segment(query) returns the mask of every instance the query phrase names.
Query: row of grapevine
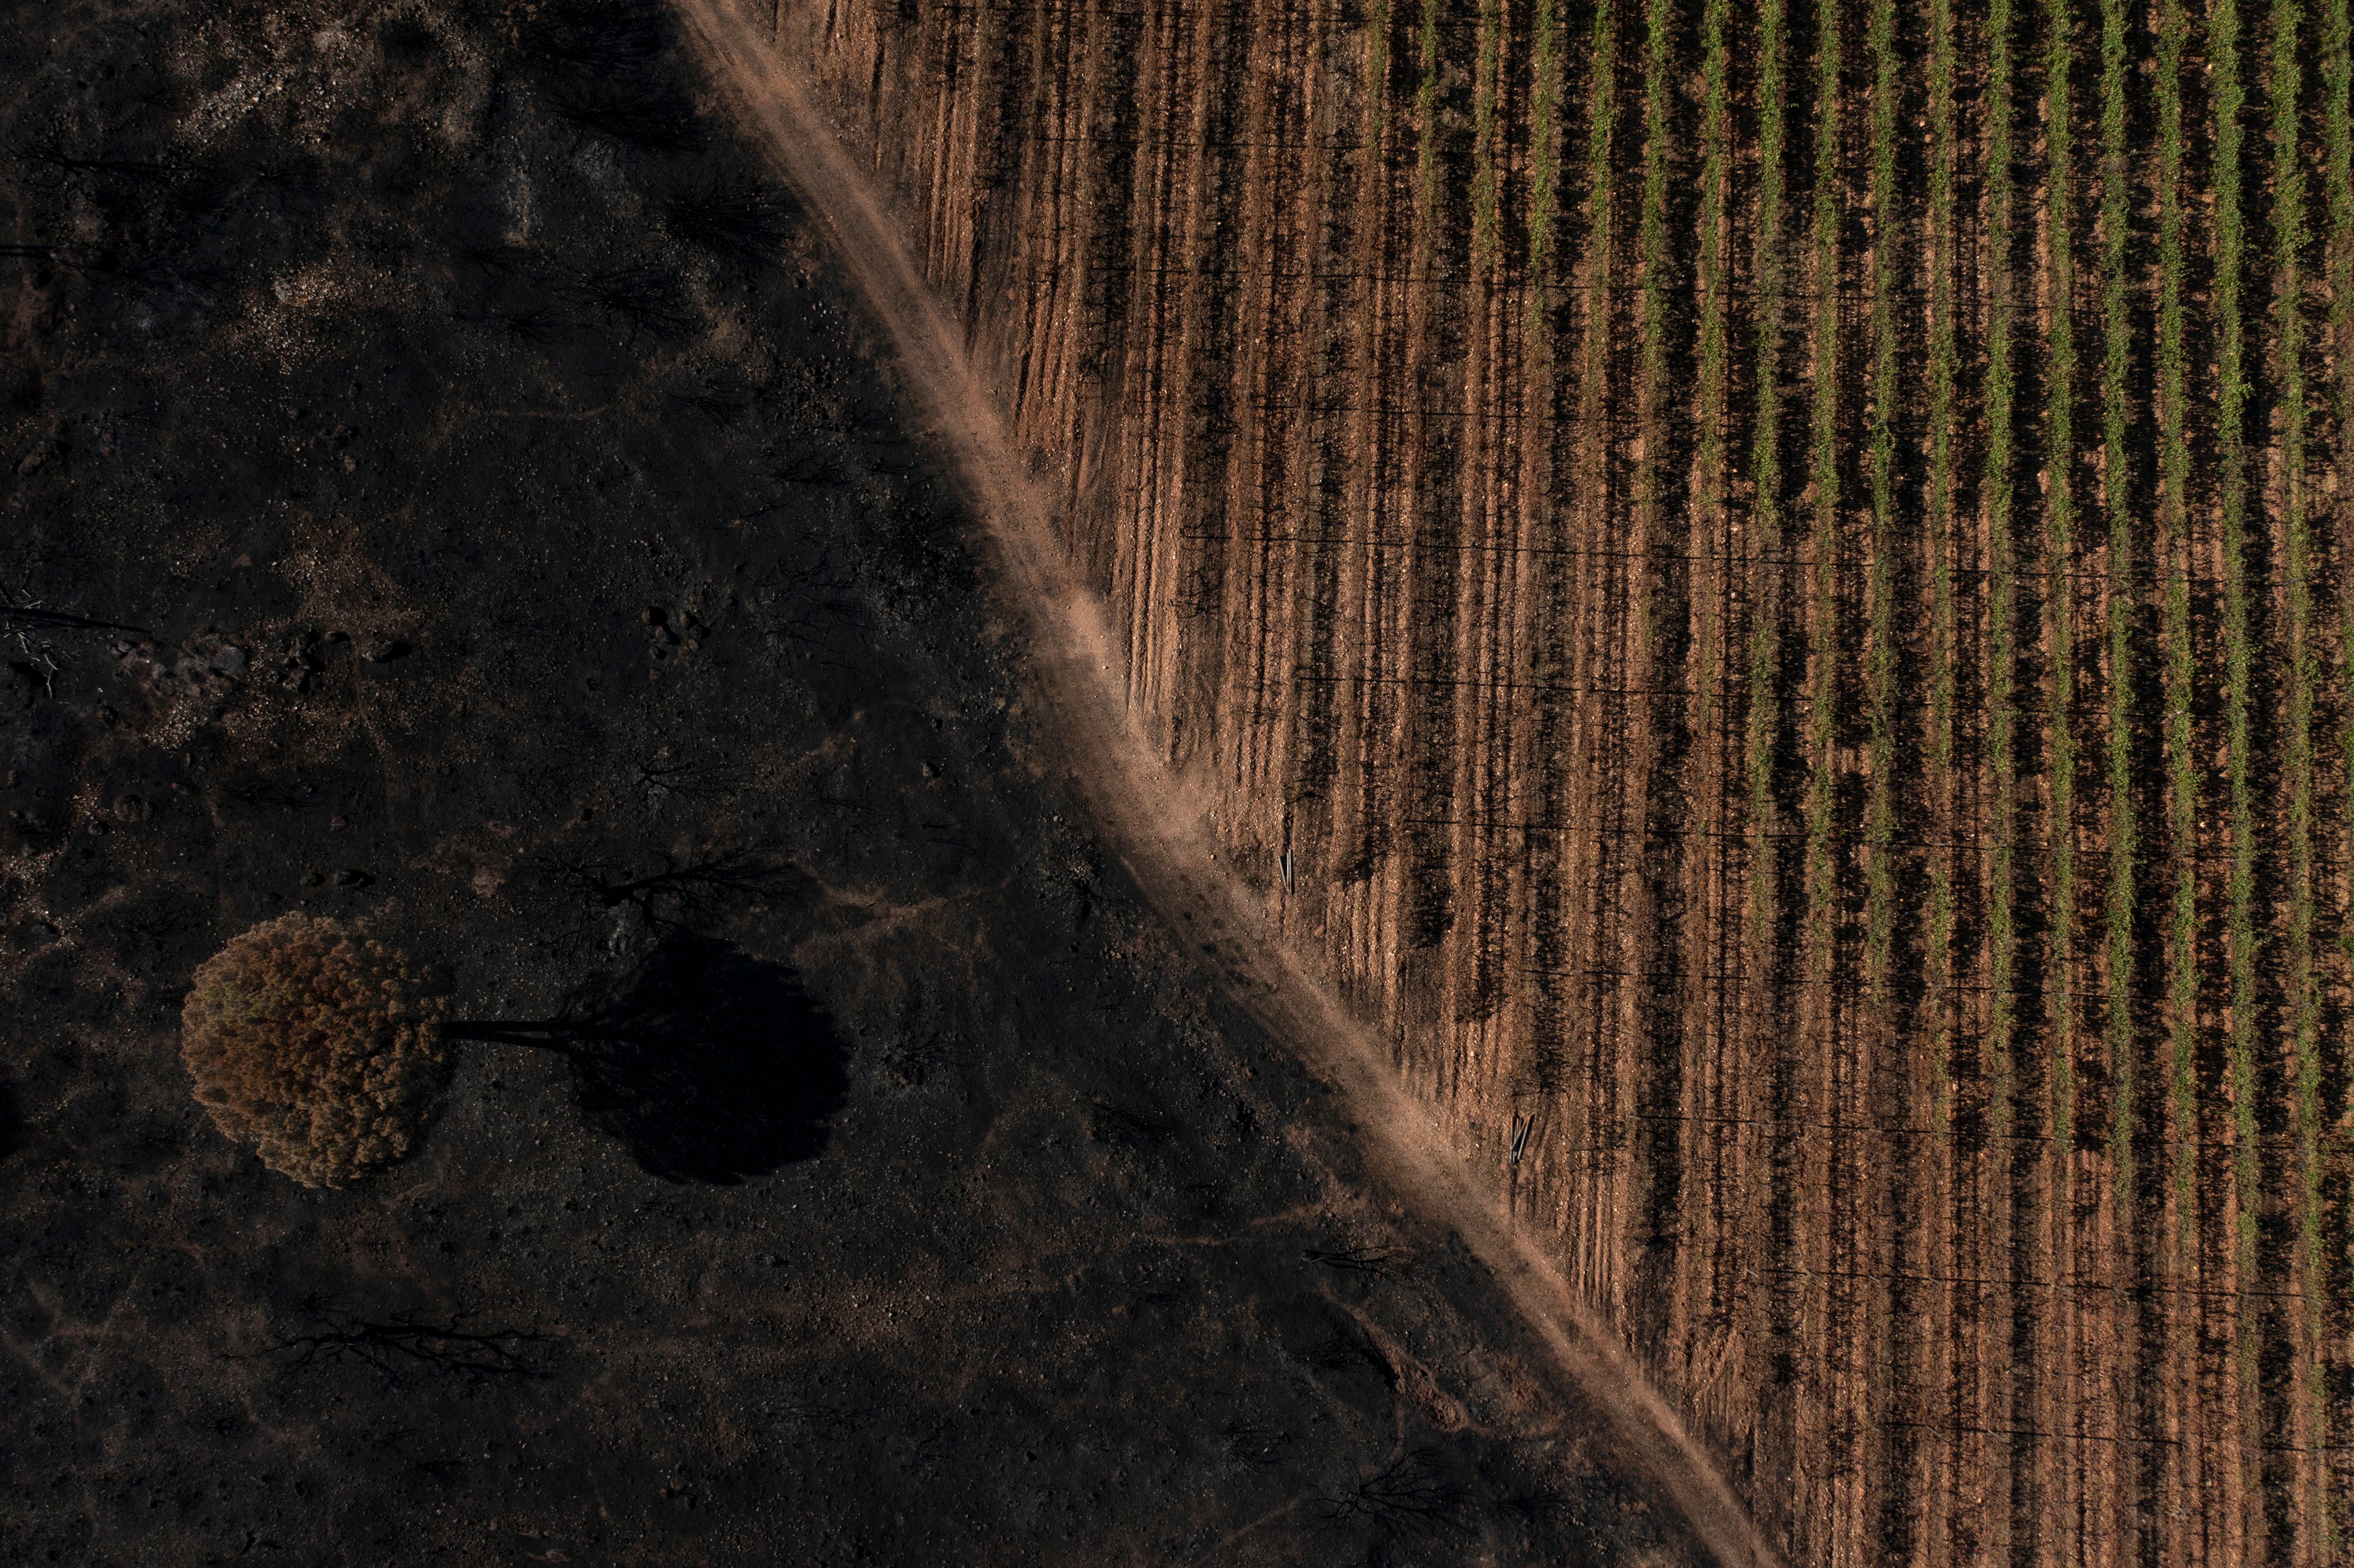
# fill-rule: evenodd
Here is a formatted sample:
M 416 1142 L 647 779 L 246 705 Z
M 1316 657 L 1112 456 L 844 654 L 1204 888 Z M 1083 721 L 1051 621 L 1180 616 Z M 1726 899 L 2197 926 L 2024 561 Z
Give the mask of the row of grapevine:
M 2305 1456 L 2318 1454 L 2326 1444 L 2318 1267 L 2322 1238 L 2318 1175 L 2320 1052 L 2317 976 L 2314 967 L 2315 869 L 2313 860 L 2314 780 L 2312 738 L 2317 674 L 2313 655 L 2313 553 L 2307 523 L 2303 260 L 2306 238 L 2303 214 L 2304 174 L 2298 119 L 2302 88 L 2299 0 L 2274 0 L 2268 89 L 2273 107 L 2274 287 L 2278 301 L 2274 378 L 2279 389 L 2279 497 L 2273 510 L 2285 536 L 2285 586 L 2289 696 L 2286 858 L 2288 904 L 2287 1007 L 2296 1155 L 2294 1266 L 2285 1283 L 2301 1303 L 2286 1337 L 2296 1349 L 2285 1430 Z M 2303 1457 L 2287 1466 L 2290 1486 L 2322 1539 L 2333 1536 L 2331 1501 L 2319 1467 Z
M 1956 130 L 1955 20 L 1951 0 L 1931 0 L 1928 120 L 1932 165 L 1926 217 L 1929 232 L 1930 467 L 1922 520 L 1929 577 L 1930 692 L 1925 818 L 1935 839 L 1951 844 L 1959 828 L 1956 727 L 1959 692 L 1960 627 L 1956 586 L 1958 533 L 1956 413 L 1961 367 L 1957 342 Z M 1949 1224 L 1960 1188 L 1954 1135 L 1954 1048 L 1961 1010 L 1955 955 L 1956 917 L 1955 856 L 1931 855 L 1922 969 L 1926 995 L 1906 1106 L 1908 1119 L 1930 1128 L 1933 1142 L 1913 1208 L 1937 1216 L 1924 1237 L 1893 1249 L 1895 1268 L 1925 1277 L 1927 1310 L 1909 1313 L 1921 1337 L 1911 1366 L 1924 1421 L 1956 1405 L 1956 1383 L 1971 1358 L 1959 1353 L 1954 1281 L 1961 1265 Z M 1917 1511 L 1890 1542 L 1909 1558 L 1949 1539 L 1953 1455 L 1935 1443 L 1919 1439 L 1903 1447 L 1891 1467 Z
M 2041 970 L 2058 982 L 2046 987 L 2046 1081 L 2039 1214 L 2040 1255 L 2054 1271 L 2075 1276 L 2082 1265 L 2076 1216 L 2076 992 L 2074 989 L 2077 902 L 2075 705 L 2075 363 L 2073 332 L 2075 202 L 2073 73 L 2077 40 L 2067 0 L 2046 0 L 2044 217 L 2045 287 L 2043 448 L 2044 641 L 2049 651 L 2045 739 L 2049 753 L 2045 840 L 2050 866 L 2050 928 Z M 2066 1431 L 2065 1369 L 2080 1351 L 2077 1317 L 2087 1303 L 2075 1292 L 2052 1292 L 2032 1338 L 2032 1426 L 2044 1431 Z M 2069 1454 L 2036 1453 L 2030 1505 L 2047 1520 L 2059 1555 L 2072 1556 L 2082 1522 Z
M 2019 976 L 2020 799 L 2017 606 L 2019 546 L 2014 524 L 2018 285 L 2012 272 L 2020 206 L 2014 193 L 2014 19 L 2009 0 L 1991 0 L 1988 26 L 1987 238 L 1984 503 L 1989 580 L 1986 718 L 1990 844 L 1986 938 L 1988 1017 L 1978 1104 L 1983 1128 L 1977 1195 L 1988 1224 L 1956 1229 L 1976 1233 L 1969 1274 L 1979 1280 L 2010 1276 L 2021 1254 L 2033 1255 L 2030 1234 L 2020 1223 L 2020 1144 L 2014 1135 L 2014 1105 L 2020 1078 L 2015 1010 Z M 1975 1292 L 1971 1342 L 1973 1379 L 1967 1389 L 1967 1459 L 1960 1469 L 1986 1478 L 1988 1504 L 1976 1521 L 1957 1521 L 1956 1553 L 1965 1561 L 2008 1551 L 2020 1490 L 2012 1463 L 2011 1434 L 2022 1426 L 2009 1371 L 2009 1301 L 1997 1292 Z
M 2245 522 L 2246 471 L 2243 318 L 2240 302 L 2244 231 L 2241 186 L 2243 92 L 2236 0 L 2218 0 L 2208 25 L 2214 94 L 2216 232 L 2212 291 L 2218 331 L 2218 436 L 2224 589 L 2222 634 L 2230 854 L 2227 951 L 2229 963 L 2228 1074 L 2233 1175 L 2226 1287 L 2237 1293 L 2256 1290 L 2256 1229 L 2262 1190 L 2256 1111 L 2255 1058 L 2254 845 L 2249 775 L 2252 654 L 2249 638 Z M 2232 1432 L 2237 1455 L 2253 1455 L 2261 1440 L 2255 1313 L 2231 1314 L 2232 1353 L 2216 1425 Z M 2231 1520 L 2242 1515 L 2251 1466 L 2243 1461 L 2216 1479 L 2214 1491 Z
M 2173 853 L 2171 904 L 2166 937 L 2168 1108 L 2164 1128 L 2170 1150 L 2166 1193 L 2168 1220 L 2160 1237 L 2159 1277 L 2179 1280 L 2194 1277 L 2200 1253 L 2197 1152 L 2200 1128 L 2197 1065 L 2200 977 L 2199 918 L 2200 767 L 2195 750 L 2192 709 L 2195 680 L 2190 589 L 2194 547 L 2190 530 L 2190 471 L 2185 348 L 2184 45 L 2188 25 L 2181 0 L 2166 0 L 2159 17 L 2158 90 L 2159 119 L 2159 292 L 2156 410 L 2159 446 L 2158 556 L 2165 580 L 2162 636 L 2168 653 L 2165 675 L 2166 822 Z M 2168 1299 L 2162 1351 L 2171 1358 L 2190 1357 L 2200 1329 L 2193 1298 L 2179 1293 Z M 2157 1415 L 2180 1431 L 2200 1431 L 2204 1413 L 2196 1389 L 2177 1379 L 2164 1384 Z M 2160 1454 L 2168 1469 L 2158 1490 L 2171 1508 L 2186 1507 L 2193 1497 L 2197 1478 L 2186 1458 Z
M 1898 419 L 1896 286 L 1907 257 L 1895 193 L 1897 59 L 1894 0 L 1872 0 L 1865 38 L 1872 69 L 1869 196 L 1871 212 L 1869 349 L 1864 464 L 1869 511 L 1861 682 L 1869 789 L 1863 813 L 1865 911 L 1861 983 L 1867 1005 L 1844 1052 L 1853 1062 L 1848 1087 L 1837 1099 L 1869 1115 L 1886 1103 L 1878 1089 L 1898 1075 L 1906 1019 L 1896 998 L 1893 945 L 1897 915 L 1892 859 L 1897 816 L 1896 567 L 1901 548 L 1894 432 Z M 1849 1244 L 1833 1263 L 1840 1273 L 1866 1276 L 1846 1313 L 1829 1326 L 1848 1346 L 1844 1407 L 1835 1414 L 1844 1431 L 1834 1462 L 1861 1477 L 1872 1473 L 1873 1407 L 1887 1396 L 1872 1386 L 1893 1373 L 1885 1350 L 1892 1296 L 1893 1213 L 1908 1193 L 1904 1178 L 1918 1150 L 1908 1141 L 1880 1150 L 1854 1139 L 1847 1201 L 1834 1209 L 1833 1224 Z M 1835 1540 L 1862 1544 L 1875 1536 L 1864 1486 L 1856 1484 L 1824 1524 Z
M 2327 0 L 2321 22 L 2321 113 L 2325 129 L 2321 184 L 2330 213 L 2326 270 L 2329 310 L 2327 343 L 2338 376 L 2331 400 L 2339 464 L 2354 460 L 2354 37 L 2349 37 L 2349 0 Z M 2301 1276 L 2314 1325 L 2313 1360 L 2321 1404 L 2312 1434 L 2322 1494 L 2319 1551 L 2324 1560 L 2342 1554 L 2347 1538 L 2343 1500 L 2349 1483 L 2346 1411 L 2327 1404 L 2334 1369 L 2323 1347 L 2327 1339 L 2346 1334 L 2346 1303 L 2354 1299 L 2354 1246 L 2316 1244 L 2306 1249 Z M 2318 1205 L 2320 1220 L 2342 1236 L 2354 1213 L 2354 1178 L 2341 1154 L 2307 1177 L 2308 1205 Z M 2341 716 L 2338 754 L 2346 806 L 2339 842 L 2354 860 L 2354 714 Z M 2339 652 L 2354 651 L 2354 573 L 2339 560 Z M 2341 926 L 2337 973 L 2354 980 L 2354 917 Z M 2323 1079 L 2345 1104 L 2349 1066 L 2342 1049 Z M 2343 1121 L 2332 1128 L 2331 1143 L 2343 1150 Z M 2316 1121 L 2329 1121 L 2326 1107 L 2317 1107 Z M 2341 489 L 2349 481 L 2342 465 L 2336 471 Z M 2342 1030 L 2347 1010 L 2337 1013 Z
M 2338 379 L 2330 390 L 2338 461 L 2344 464 L 2354 451 L 2354 46 L 2348 0 L 2327 0 L 2322 21 L 2320 86 L 2325 132 L 2321 184 L 2330 212 L 2326 271 L 2329 310 L 2327 340 Z M 2329 1501 L 2345 1498 L 2349 1477 L 2343 1434 L 2349 1426 L 2346 1412 L 2325 1405 L 2316 1425 L 2314 1447 L 2329 1461 L 2319 1467 L 2325 1499 L 2321 1544 L 2324 1557 L 2342 1554 L 2347 1535 L 2344 1509 Z M 2315 1301 L 2317 1336 L 2344 1336 L 2347 1301 L 2354 1300 L 2354 1247 L 2315 1246 L 2306 1255 L 2305 1279 Z M 2354 1181 L 2341 1155 L 2325 1163 L 2314 1186 L 2326 1220 L 2342 1234 L 2354 1210 Z M 2341 717 L 2337 759 L 2348 785 L 2340 843 L 2354 859 L 2354 714 Z M 2339 649 L 2354 651 L 2354 577 L 2339 561 Z M 2336 962 L 2339 974 L 2354 978 L 2354 918 L 2342 926 Z M 2325 1076 L 2344 1101 L 2349 1066 L 2342 1052 Z M 2325 1362 L 2320 1378 L 2326 1398 L 2332 1369 Z M 2333 1128 L 2332 1144 L 2344 1149 L 2342 1124 Z M 2341 488 L 2348 481 L 2343 466 L 2337 470 Z

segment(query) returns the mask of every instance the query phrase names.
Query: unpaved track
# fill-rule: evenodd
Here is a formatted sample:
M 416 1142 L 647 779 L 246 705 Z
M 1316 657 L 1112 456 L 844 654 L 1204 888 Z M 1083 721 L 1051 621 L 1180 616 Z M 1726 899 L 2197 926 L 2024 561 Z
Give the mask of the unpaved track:
M 1114 640 L 1094 597 L 1076 586 L 1047 512 L 1029 483 L 996 410 L 969 366 L 956 325 L 924 284 L 865 180 L 761 31 L 717 0 L 676 0 L 712 73 L 820 223 L 894 347 L 905 386 L 952 452 L 996 546 L 1003 587 L 1036 634 L 1034 674 L 1069 769 L 1147 894 L 1168 919 L 1214 954 L 1244 1002 L 1349 1099 L 1378 1172 L 1395 1192 L 1450 1224 L 1504 1287 L 1591 1403 L 1616 1421 L 1619 1441 L 1642 1462 L 1716 1561 L 1730 1567 L 1779 1561 L 1701 1446 L 1534 1245 L 1505 1222 L 1494 1198 L 1470 1179 L 1428 1111 L 1396 1079 L 1381 1047 L 1269 938 L 1253 897 L 1219 866 L 1212 837 L 1134 721 Z

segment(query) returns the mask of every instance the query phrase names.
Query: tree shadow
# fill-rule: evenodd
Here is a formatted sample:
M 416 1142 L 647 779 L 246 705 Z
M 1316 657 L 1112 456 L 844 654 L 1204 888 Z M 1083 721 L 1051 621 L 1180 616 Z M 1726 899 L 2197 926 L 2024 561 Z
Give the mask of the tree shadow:
M 622 1140 L 643 1171 L 666 1181 L 734 1184 L 820 1153 L 848 1087 L 846 1040 L 792 970 L 709 938 L 674 932 L 616 987 L 573 1001 L 557 1018 L 526 1023 L 460 1023 L 448 1026 L 450 1035 L 552 1048 L 568 1058 L 578 1107 L 591 1126 Z
M 0 1080 L 0 1160 L 5 1160 L 15 1153 L 25 1137 L 25 1127 L 13 1086 L 5 1080 Z

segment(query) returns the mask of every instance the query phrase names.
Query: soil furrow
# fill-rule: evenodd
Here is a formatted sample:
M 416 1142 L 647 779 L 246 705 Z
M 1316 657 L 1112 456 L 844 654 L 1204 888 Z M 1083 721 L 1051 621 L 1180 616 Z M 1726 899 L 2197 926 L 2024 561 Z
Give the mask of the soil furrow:
M 1522 443 L 1530 549 L 1528 635 L 1522 645 L 1521 671 L 1541 692 L 1522 706 L 1528 767 L 1511 810 L 1537 820 L 1555 820 L 1571 809 L 1572 715 L 1553 686 L 1577 678 L 1576 579 L 1568 556 L 1557 553 L 1573 539 L 1575 515 L 1561 403 L 1574 378 L 1568 376 L 1573 271 L 1558 259 L 1574 254 L 1563 197 L 1564 150 L 1570 145 L 1564 123 L 1576 35 L 1567 8 L 1556 0 L 1537 0 L 1532 35 L 1524 354 L 1526 382 L 1518 402 L 1530 437 Z M 1526 953 L 1535 973 L 1516 978 L 1527 1012 L 1513 1057 L 1509 1116 L 1535 1121 L 1536 1158 L 1509 1160 L 1517 1210 L 1533 1214 L 1557 1212 L 1562 1188 L 1545 1155 L 1575 1108 L 1565 1091 L 1575 990 L 1554 972 L 1568 968 L 1571 912 L 1565 888 L 1575 846 L 1553 840 L 1524 851 Z
M 1629 974 L 1641 970 L 1647 951 L 1681 951 L 1685 911 L 1680 854 L 1654 849 L 1656 829 L 1681 819 L 1682 801 L 1675 795 L 1684 743 L 1679 698 L 1659 694 L 1681 689 L 1681 607 L 1658 554 L 1669 549 L 1676 513 L 1668 488 L 1667 353 L 1668 177 L 1675 146 L 1668 122 L 1671 0 L 1646 0 L 1641 98 L 1642 174 L 1636 226 L 1640 289 L 1636 324 L 1635 418 L 1630 484 L 1632 627 L 1627 659 L 1649 694 L 1628 705 L 1637 716 L 1619 787 L 1640 830 L 1626 885 L 1627 924 L 1619 952 Z M 1681 1025 L 1672 993 L 1639 980 L 1627 988 L 1632 1033 L 1628 1105 L 1638 1117 L 1631 1139 L 1628 1312 L 1638 1351 L 1653 1367 L 1662 1367 L 1681 1325 L 1673 1320 L 1684 1151 L 1682 1121 L 1670 1119 L 1685 1110 Z
M 1233 373 L 1245 387 L 1248 440 L 1229 517 L 1300 514 L 1304 499 L 1308 354 L 1318 183 L 1306 140 L 1279 132 L 1312 120 L 1316 89 L 1316 41 L 1308 17 L 1284 7 L 1260 12 L 1257 54 L 1262 89 L 1254 101 L 1253 152 L 1243 178 L 1252 194 L 1243 241 L 1245 253 L 1267 256 L 1270 266 L 1246 288 L 1241 308 L 1253 331 L 1248 351 Z M 1282 815 L 1294 768 L 1298 689 L 1294 680 L 1309 641 L 1299 609 L 1311 547 L 1254 544 L 1246 673 L 1224 710 L 1247 715 L 1236 758 L 1238 810 L 1225 835 L 1262 878 L 1274 868 L 1284 834 Z
M 1603 416 L 1611 386 L 1615 244 L 1613 154 L 1618 140 L 1617 33 L 1615 0 L 1598 0 L 1587 48 L 1585 153 L 1586 232 L 1577 393 L 1575 503 L 1581 541 L 1613 539 L 1609 448 Z M 1587 1141 L 1617 1148 L 1624 1126 L 1611 1116 L 1618 1041 L 1609 1015 L 1616 997 L 1610 982 L 1594 982 L 1585 989 L 1578 1064 L 1582 1124 Z M 1614 1306 L 1617 1205 L 1608 1201 L 1617 1164 L 1586 1160 L 1579 1163 L 1580 1270 L 1573 1281 L 1594 1298 Z M 1614 553 L 1587 556 L 1580 644 L 1586 671 L 1622 668 L 1614 638 L 1623 611 L 1623 557 Z M 1574 769 L 1592 791 L 1588 816 L 1599 820 L 1617 798 L 1623 767 L 1615 716 L 1587 704 L 1579 712 Z M 1607 954 L 1616 935 L 1608 890 L 1617 873 L 1625 824 L 1615 820 L 1619 832 L 1593 841 L 1581 871 L 1583 951 Z
M 1360 212 L 1368 203 L 1363 136 L 1350 133 L 1350 121 L 1364 115 L 1367 84 L 1352 67 L 1361 53 L 1330 34 L 1317 13 L 1309 57 L 1319 78 L 1309 122 L 1320 131 L 1325 154 L 1308 161 L 1304 259 L 1315 276 L 1306 286 L 1299 399 L 1303 408 L 1297 511 L 1308 537 L 1294 613 L 1298 629 L 1297 678 L 1288 715 L 1293 732 L 1291 761 L 1283 793 L 1281 831 L 1275 845 L 1287 927 L 1307 945 L 1331 913 L 1322 876 L 1340 822 L 1331 796 L 1339 767 L 1337 705 L 1342 609 L 1359 432 L 1345 408 L 1362 370 L 1356 319 L 1366 300 L 1366 286 L 1349 275 L 1361 270 Z

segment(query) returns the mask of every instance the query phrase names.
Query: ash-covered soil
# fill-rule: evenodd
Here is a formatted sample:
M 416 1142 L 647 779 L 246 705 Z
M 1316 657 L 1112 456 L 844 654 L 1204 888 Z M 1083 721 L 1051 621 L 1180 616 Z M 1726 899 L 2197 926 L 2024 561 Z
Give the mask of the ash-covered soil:
M 306 1562 L 1683 1562 L 1691 1549 L 1585 1437 L 1589 1424 L 1456 1245 L 1358 1181 L 1346 1122 L 1165 935 L 1074 810 L 1022 701 L 1020 634 L 992 614 L 968 521 L 793 207 L 712 114 L 655 6 L 16 5 L 0 37 L 6 376 L 0 426 L 5 830 L 0 866 L 0 1558 L 69 1563 Z M 176 1020 L 190 969 L 248 924 L 292 909 L 360 918 L 446 977 L 469 1038 L 445 1112 L 419 1156 L 372 1183 L 304 1191 L 224 1141 L 189 1098 Z

